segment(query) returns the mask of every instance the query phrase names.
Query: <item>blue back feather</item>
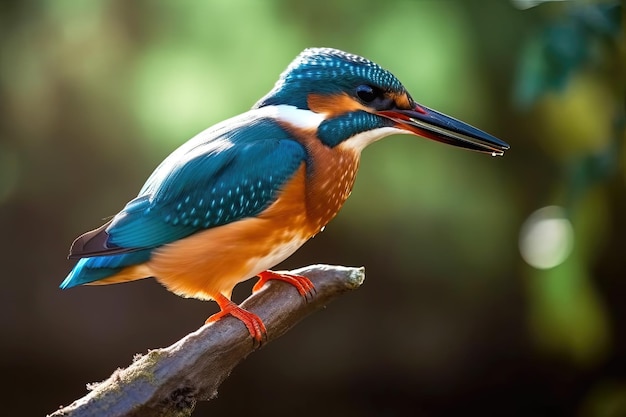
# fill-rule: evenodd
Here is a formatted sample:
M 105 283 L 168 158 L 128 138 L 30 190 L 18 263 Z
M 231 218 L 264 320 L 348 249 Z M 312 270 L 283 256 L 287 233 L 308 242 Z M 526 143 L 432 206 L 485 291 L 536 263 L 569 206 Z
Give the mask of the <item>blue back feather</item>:
M 276 200 L 278 192 L 306 159 L 306 150 L 297 142 L 274 120 L 266 118 L 250 120 L 248 116 L 236 118 L 209 129 L 188 142 L 163 161 L 147 181 L 137 198 L 131 201 L 113 220 L 107 230 L 110 244 L 125 248 L 152 248 L 175 241 L 202 230 L 222 225 L 260 213 Z

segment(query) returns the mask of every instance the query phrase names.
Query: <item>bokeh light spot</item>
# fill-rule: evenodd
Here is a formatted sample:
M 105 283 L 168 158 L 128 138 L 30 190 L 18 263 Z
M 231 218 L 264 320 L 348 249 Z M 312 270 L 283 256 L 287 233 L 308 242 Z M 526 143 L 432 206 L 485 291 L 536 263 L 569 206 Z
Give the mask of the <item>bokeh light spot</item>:
M 531 214 L 521 227 L 519 241 L 519 248 L 522 258 L 530 265 L 539 269 L 548 269 L 559 265 L 566 260 L 573 248 L 574 234 L 572 225 L 570 221 L 566 216 L 563 208 L 556 206 L 549 206 L 540 209 Z

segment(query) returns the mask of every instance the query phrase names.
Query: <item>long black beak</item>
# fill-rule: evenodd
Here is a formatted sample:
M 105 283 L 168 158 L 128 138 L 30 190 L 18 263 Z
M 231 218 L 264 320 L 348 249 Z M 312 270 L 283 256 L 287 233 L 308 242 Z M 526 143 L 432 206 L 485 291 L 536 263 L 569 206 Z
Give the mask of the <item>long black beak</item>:
M 382 111 L 377 113 L 388 118 L 395 122 L 395 127 L 408 131 L 414 134 L 440 142 L 463 148 L 490 154 L 494 156 L 501 156 L 510 146 L 505 142 L 472 126 L 444 114 L 417 104 L 413 110 L 398 109 Z

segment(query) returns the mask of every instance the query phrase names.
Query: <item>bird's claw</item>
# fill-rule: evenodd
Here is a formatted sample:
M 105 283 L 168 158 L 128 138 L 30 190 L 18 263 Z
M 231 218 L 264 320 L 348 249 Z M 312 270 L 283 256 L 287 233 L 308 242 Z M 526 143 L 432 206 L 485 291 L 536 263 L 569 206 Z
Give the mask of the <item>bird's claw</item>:
M 257 315 L 246 310 L 224 297 L 224 299 L 217 300 L 221 310 L 218 312 L 212 315 L 206 320 L 205 324 L 213 323 L 219 321 L 226 315 L 230 315 L 240 320 L 245 325 L 249 332 L 255 346 L 261 346 L 267 339 L 267 330 L 262 320 Z
M 259 279 L 252 289 L 253 293 L 259 291 L 265 284 L 267 282 L 271 280 L 279 280 L 290 284 L 294 286 L 302 297 L 304 297 L 307 301 L 315 295 L 316 291 L 315 287 L 309 278 L 299 275 L 283 273 L 267 270 L 258 274 Z

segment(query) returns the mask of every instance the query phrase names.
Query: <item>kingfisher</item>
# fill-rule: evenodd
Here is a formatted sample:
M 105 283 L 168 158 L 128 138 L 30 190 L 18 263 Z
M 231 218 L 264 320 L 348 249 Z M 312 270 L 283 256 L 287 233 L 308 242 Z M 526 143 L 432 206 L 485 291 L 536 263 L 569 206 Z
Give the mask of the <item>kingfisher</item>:
M 80 285 L 112 284 L 153 277 L 176 295 L 216 301 L 221 311 L 207 318 L 207 324 L 230 314 L 242 321 L 255 341 L 260 343 L 267 333 L 261 318 L 231 302 L 231 294 L 236 284 L 257 276 L 256 292 L 269 280 L 281 280 L 292 284 L 304 298 L 314 291 L 313 283 L 306 277 L 276 272 L 270 269 L 290 256 L 309 239 L 319 233 L 338 212 L 350 194 L 354 183 L 362 150 L 368 145 L 388 135 L 409 134 L 492 155 L 502 155 L 509 148 L 508 144 L 474 127 L 417 103 L 393 74 L 368 59 L 332 48 L 308 48 L 298 55 L 280 76 L 273 88 L 248 111 L 206 129 L 176 149 L 151 174 L 135 198 L 105 224 L 78 237 L 70 247 L 69 259 L 80 259 L 60 286 L 64 289 Z

